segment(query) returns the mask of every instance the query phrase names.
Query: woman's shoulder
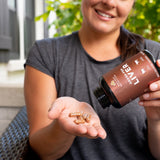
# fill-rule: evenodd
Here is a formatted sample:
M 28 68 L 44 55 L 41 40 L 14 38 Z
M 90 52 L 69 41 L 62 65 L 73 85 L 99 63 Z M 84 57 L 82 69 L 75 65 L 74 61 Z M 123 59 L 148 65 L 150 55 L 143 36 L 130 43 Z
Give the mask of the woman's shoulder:
M 46 46 L 49 47 L 49 45 L 54 46 L 52 45 L 56 43 L 59 44 L 64 45 L 78 37 L 78 32 L 74 32 L 71 34 L 58 37 L 50 38 L 46 38 L 39 40 L 38 39 L 35 43 L 39 46 L 41 47 L 42 45 L 42 47 Z
M 160 58 L 160 43 L 157 42 L 149 39 L 145 39 L 145 49 L 149 50 L 155 57 L 156 58 Z
M 145 43 L 146 49 L 154 49 L 152 48 L 159 50 L 160 52 L 160 43 L 149 39 L 145 39 Z

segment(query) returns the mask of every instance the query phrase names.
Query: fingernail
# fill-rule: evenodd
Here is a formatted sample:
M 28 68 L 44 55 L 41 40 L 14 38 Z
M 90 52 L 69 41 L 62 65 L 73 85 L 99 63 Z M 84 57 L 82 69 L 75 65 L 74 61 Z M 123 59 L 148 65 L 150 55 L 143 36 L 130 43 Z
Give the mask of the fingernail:
M 160 64 L 160 59 L 157 60 L 158 64 Z
M 152 90 L 156 90 L 158 87 L 158 85 L 154 83 L 150 85 L 150 87 Z
M 148 95 L 147 93 L 143 95 L 144 100 L 145 99 L 148 99 L 149 97 L 149 93 Z
M 143 106 L 143 102 L 141 100 L 139 103 L 140 106 Z

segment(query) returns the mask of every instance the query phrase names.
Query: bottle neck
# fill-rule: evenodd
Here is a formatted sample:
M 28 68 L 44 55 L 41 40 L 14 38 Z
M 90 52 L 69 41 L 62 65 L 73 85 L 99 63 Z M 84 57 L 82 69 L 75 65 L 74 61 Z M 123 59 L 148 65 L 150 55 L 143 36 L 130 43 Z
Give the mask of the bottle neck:
M 99 102 L 103 108 L 109 107 L 111 104 L 115 107 L 117 108 L 121 108 L 122 107 L 120 103 L 118 101 L 114 94 L 108 85 L 103 77 L 103 75 L 100 79 L 100 87 L 95 90 L 94 93 Z
M 104 91 L 102 87 L 97 88 L 94 92 L 94 94 L 97 99 L 103 108 L 104 108 L 108 107 L 111 103 L 108 98 L 108 97 Z

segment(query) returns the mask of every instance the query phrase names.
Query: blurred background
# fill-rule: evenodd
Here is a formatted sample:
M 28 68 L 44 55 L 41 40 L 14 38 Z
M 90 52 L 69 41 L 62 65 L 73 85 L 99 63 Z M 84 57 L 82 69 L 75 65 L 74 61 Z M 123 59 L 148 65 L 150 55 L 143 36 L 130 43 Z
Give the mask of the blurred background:
M 81 4 L 81 0 L 46 0 L 0 0 L 0 136 L 5 129 L 21 108 L 21 107 L 25 105 L 23 93 L 24 69 L 24 65 L 28 52 L 34 41 L 45 38 L 56 37 L 68 34 L 79 29 L 81 25 L 82 21 L 82 15 L 80 10 Z M 136 0 L 134 7 L 128 19 L 125 24 L 125 27 L 132 32 L 134 32 L 142 35 L 146 38 L 154 40 L 160 43 L 160 0 Z
M 21 107 L 25 105 L 23 93 L 24 69 L 24 65 L 27 54 L 34 41 L 40 39 L 49 37 L 49 35 L 54 33 L 50 33 L 49 29 L 47 28 L 49 20 L 44 23 L 42 19 L 35 23 L 35 17 L 44 13 L 46 5 L 44 0 L 0 0 L 0 136 L 10 122 L 15 116 L 17 114 Z

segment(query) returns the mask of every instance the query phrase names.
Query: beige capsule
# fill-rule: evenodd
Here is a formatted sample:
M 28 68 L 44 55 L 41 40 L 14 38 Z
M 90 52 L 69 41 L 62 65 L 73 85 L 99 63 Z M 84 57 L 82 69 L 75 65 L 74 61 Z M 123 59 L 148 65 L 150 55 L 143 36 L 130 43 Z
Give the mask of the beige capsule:
M 86 122 L 89 123 L 91 118 L 91 114 L 89 114 L 81 112 L 71 112 L 73 113 L 69 113 L 69 117 L 74 117 L 78 118 L 74 120 L 74 123 L 78 124 L 82 124 Z
M 87 114 L 87 116 L 85 120 L 88 124 L 89 123 L 91 118 L 91 115 L 89 114 Z
M 74 117 L 81 116 L 83 114 L 80 112 L 71 112 L 73 113 L 69 113 L 69 117 Z
M 84 113 L 82 114 L 83 120 L 84 118 L 87 123 L 90 122 L 91 116 L 90 114 Z
M 83 119 L 86 119 L 88 114 L 87 113 L 83 113 L 82 115 Z
M 85 120 L 83 119 L 76 119 L 73 121 L 77 124 L 81 124 L 85 123 Z

